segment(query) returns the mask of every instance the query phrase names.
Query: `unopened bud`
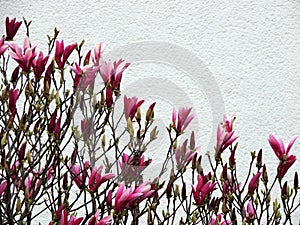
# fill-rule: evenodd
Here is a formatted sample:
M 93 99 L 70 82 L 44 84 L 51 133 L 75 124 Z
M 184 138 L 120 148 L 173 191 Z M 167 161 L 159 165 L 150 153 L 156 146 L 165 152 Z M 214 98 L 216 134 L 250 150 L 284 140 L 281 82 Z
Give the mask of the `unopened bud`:
M 146 121 L 151 121 L 153 119 L 154 115 L 154 110 L 153 109 L 156 103 L 155 102 L 151 104 L 148 109 L 146 113 Z
M 59 92 L 57 92 L 55 97 L 56 101 L 56 107 L 59 108 L 61 103 L 60 98 Z
M 63 179 L 63 189 L 66 190 L 68 189 L 68 175 L 69 174 L 65 173 Z
M 32 163 L 32 159 L 30 150 L 28 150 L 26 156 L 28 163 L 31 164 Z
M 21 211 L 21 199 L 19 198 L 18 197 L 16 207 L 16 211 L 17 213 Z
M 294 179 L 294 187 L 295 191 L 297 191 L 299 187 L 298 180 L 298 174 L 299 173 L 295 172 Z
M 262 162 L 262 149 L 260 149 L 259 153 L 258 153 L 256 166 L 259 168 L 261 168 Z
M 1 140 L 1 148 L 2 150 L 7 143 L 7 135 L 5 131 L 4 133 Z
M 134 136 L 134 130 L 132 122 L 130 116 L 127 121 L 127 128 L 129 132 L 131 138 L 132 137 Z
M 25 189 L 25 194 L 24 194 L 25 196 L 25 200 L 29 200 L 30 198 L 29 190 L 26 186 Z
M 141 112 L 140 107 L 137 108 L 136 119 L 139 123 L 141 119 Z
M 186 192 L 186 184 L 187 183 L 183 182 L 183 185 L 181 193 L 183 201 L 184 199 L 185 201 L 187 197 Z

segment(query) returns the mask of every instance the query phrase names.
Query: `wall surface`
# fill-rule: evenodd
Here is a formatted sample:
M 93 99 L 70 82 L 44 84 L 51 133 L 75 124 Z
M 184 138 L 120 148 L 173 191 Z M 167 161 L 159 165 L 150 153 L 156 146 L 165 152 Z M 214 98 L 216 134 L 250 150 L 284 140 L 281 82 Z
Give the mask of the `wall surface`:
M 190 1 L 168 0 L 164 1 L 136 0 L 127 1 L 95 0 L 84 1 L 80 0 L 51 1 L 28 0 L 14 1 L 1 1 L 0 16 L 3 25 L 6 16 L 32 20 L 31 31 L 31 40 L 38 44 L 38 49 L 45 50 L 47 41 L 46 34 L 52 34 L 53 28 L 57 27 L 61 32 L 60 37 L 68 43 L 78 42 L 85 38 L 86 51 L 101 41 L 106 44 L 107 57 L 119 56 L 132 63 L 124 76 L 123 93 L 146 99 L 148 103 L 157 101 L 157 119 L 160 129 L 169 123 L 173 107 L 186 106 L 193 106 L 193 112 L 197 115 L 192 129 L 196 131 L 198 144 L 202 146 L 202 153 L 213 149 L 217 122 L 222 120 L 222 115 L 235 113 L 237 117 L 235 128 L 239 138 L 239 154 L 237 158 L 243 163 L 248 163 L 244 156 L 255 150 L 264 149 L 264 157 L 270 171 L 273 167 L 276 172 L 277 160 L 269 146 L 267 139 L 270 133 L 283 138 L 287 143 L 293 135 L 300 135 L 300 0 L 275 0 L 245 1 L 228 0 Z M 300 159 L 300 139 L 293 146 L 292 152 Z M 293 179 L 293 171 L 300 170 L 299 160 L 288 174 L 288 179 Z M 162 150 L 156 148 L 150 155 L 158 160 Z M 4 26 L 0 26 L 0 34 L 4 33 Z M 162 131 L 161 138 L 165 137 Z

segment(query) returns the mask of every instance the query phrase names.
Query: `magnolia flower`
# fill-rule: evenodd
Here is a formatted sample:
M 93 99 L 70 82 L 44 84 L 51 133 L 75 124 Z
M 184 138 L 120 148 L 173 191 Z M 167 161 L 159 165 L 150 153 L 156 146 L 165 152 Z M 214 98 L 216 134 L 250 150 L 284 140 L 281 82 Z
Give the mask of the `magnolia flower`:
M 84 164 L 84 168 L 82 169 L 80 165 L 72 165 L 71 161 L 70 163 L 69 161 L 69 167 L 71 171 L 71 174 L 72 178 L 77 186 L 80 188 L 83 188 L 85 184 L 87 175 L 87 170 L 90 166 L 90 164 L 87 160 Z
M 222 123 L 218 125 L 217 134 L 217 145 L 215 149 L 217 154 L 220 154 L 230 145 L 238 138 L 238 136 L 234 136 L 233 125 L 234 120 L 235 122 L 235 117 L 233 117 L 231 121 L 228 120 L 226 116 L 224 116 L 224 118 L 223 123 Z
M 102 43 L 99 43 L 99 44 L 95 46 L 94 51 L 94 57 L 93 55 L 92 62 L 93 60 L 94 65 L 98 66 L 100 64 L 100 60 L 103 52 Z
M 104 174 L 102 177 L 101 173 L 103 168 L 103 166 L 99 166 L 98 170 L 96 167 L 93 168 L 91 174 L 89 178 L 89 182 L 88 184 L 91 191 L 92 192 L 96 192 L 98 188 L 99 188 L 101 184 L 114 177 L 116 176 L 113 174 Z
M 178 113 L 174 108 L 173 110 L 172 117 L 173 127 L 178 133 L 182 133 L 187 127 L 194 117 L 194 115 L 190 115 L 192 108 L 184 107 L 180 107 Z
M 134 189 L 132 187 L 128 188 L 127 189 L 123 181 L 119 187 L 116 193 L 114 209 L 116 213 L 118 213 L 124 210 L 129 207 L 129 208 L 133 206 L 136 202 L 138 203 L 149 197 L 153 194 L 154 190 L 151 190 L 151 185 L 147 182 L 141 184 Z
M 80 89 L 85 89 L 89 86 L 93 88 L 96 75 L 97 70 L 98 72 L 99 67 L 97 67 L 89 65 L 84 66 L 81 68 L 76 62 L 74 67 L 71 67 L 71 70 L 75 73 L 74 86 L 73 86 L 75 90 L 79 85 Z
M 85 119 L 81 120 L 81 130 L 84 142 L 85 141 L 87 141 L 90 136 L 92 132 L 92 129 L 93 121 L 90 120 L 92 119 Z
M 12 90 L 14 89 L 10 89 L 9 94 L 9 100 L 8 107 L 10 110 L 13 116 L 14 114 L 15 116 L 16 111 L 17 113 L 16 106 L 16 102 L 18 98 L 18 93 L 19 95 L 18 89 Z
M 115 90 L 119 91 L 120 89 L 120 85 L 122 78 L 123 71 L 131 64 L 129 63 L 125 63 L 124 65 L 124 60 L 120 59 L 119 61 L 111 62 L 110 60 L 107 62 L 102 60 L 101 62 L 100 60 L 100 74 L 105 84 L 109 83 L 111 86 L 113 90 Z
M 10 20 L 9 17 L 6 17 L 6 40 L 11 41 L 9 40 L 13 40 L 13 39 L 22 23 L 22 21 L 16 21 L 16 18 Z
M 287 146 L 287 148 L 285 148 L 283 141 L 279 137 L 278 141 L 272 134 L 270 134 L 269 139 L 269 143 L 278 159 L 280 160 L 279 164 L 277 168 L 277 173 L 279 178 L 285 177 L 284 176 L 288 170 L 294 163 L 296 160 L 296 156 L 294 155 L 289 155 L 289 152 L 290 150 L 297 138 L 298 137 L 294 136 Z
M 3 181 L 0 185 L 0 198 L 5 191 L 7 187 L 7 181 Z
M 59 140 L 60 139 L 61 129 L 61 117 L 59 117 L 55 124 L 54 131 L 54 136 L 56 140 Z
M 192 185 L 192 191 L 194 199 L 196 203 L 196 205 L 202 205 L 206 199 L 207 196 L 213 191 L 216 184 L 217 183 L 213 183 L 207 179 L 211 175 L 209 174 L 206 176 L 202 173 L 198 175 L 198 183 L 196 186 Z
M 222 218 L 222 215 L 220 214 L 218 214 L 215 220 L 213 217 L 210 222 L 210 225 L 228 225 L 233 223 L 229 220 L 228 220 L 221 222 Z
M 192 159 L 193 159 L 194 155 L 198 153 L 200 149 L 200 147 L 195 148 L 194 132 L 192 132 L 190 140 L 190 147 L 187 146 L 187 144 L 188 140 L 185 140 L 183 144 L 181 146 L 179 145 L 175 151 L 175 157 L 177 164 L 177 168 L 180 169 L 189 164 Z
M 137 97 L 127 98 L 126 94 L 124 97 L 124 112 L 126 120 L 130 117 L 132 121 L 137 111 L 138 107 L 139 107 L 143 104 L 144 100 L 142 100 L 138 101 Z
M 61 219 L 59 224 L 62 225 L 79 225 L 82 221 L 84 218 L 82 217 L 76 218 L 74 215 L 70 217 L 69 221 L 68 218 L 68 213 L 65 209 L 62 214 Z
M 25 179 L 24 183 L 26 188 L 27 188 L 29 192 L 29 196 L 32 197 L 33 197 L 33 193 L 35 192 L 37 188 L 40 184 L 41 183 L 41 179 L 36 176 L 34 174 L 32 175 L 27 175 L 29 176 Z M 36 192 L 35 194 L 37 194 Z
M 99 218 L 99 211 L 97 210 L 95 214 L 91 217 L 88 223 L 88 225 L 104 225 L 111 224 L 112 222 L 112 217 L 110 215 L 108 216 L 103 217 L 100 221 L 98 218 Z
M 254 194 L 254 192 L 258 187 L 259 183 L 259 179 L 262 173 L 263 172 L 260 172 L 258 173 L 252 177 L 252 178 L 249 183 L 248 188 L 248 194 L 252 194 L 250 195 Z
M 11 50 L 10 55 L 13 59 L 17 62 L 24 72 L 29 73 L 31 68 L 32 63 L 34 59 L 36 56 L 35 50 L 36 46 L 31 46 L 30 43 L 29 37 L 26 36 L 24 42 L 23 49 L 13 42 L 8 44 Z
M 131 181 L 139 178 L 141 174 L 141 173 L 147 166 L 151 164 L 152 160 L 151 159 L 145 160 L 145 156 L 139 157 L 130 156 L 125 153 L 122 154 L 122 158 L 123 159 L 119 160 L 119 164 L 122 171 L 122 175 L 123 175 L 125 179 Z
M 38 57 L 34 58 L 32 62 L 33 66 L 33 70 L 34 74 L 37 79 L 41 77 L 41 76 L 45 70 L 46 65 L 49 57 L 49 56 L 48 54 L 45 58 L 42 52 L 40 52 L 38 56 Z
M 250 222 L 254 219 L 255 213 L 253 206 L 252 200 L 249 200 L 247 206 L 246 210 L 244 207 L 243 213 L 245 218 L 246 218 L 246 222 Z
M 78 43 L 76 43 L 69 45 L 65 48 L 64 47 L 64 41 L 58 41 L 57 39 L 56 43 L 55 56 L 55 60 L 57 65 L 59 69 L 63 69 L 66 62 L 73 50 L 76 48 L 77 44 Z
M 4 39 L 4 35 L 0 40 L 0 56 L 5 52 L 8 47 L 8 45 L 4 43 L 5 37 Z

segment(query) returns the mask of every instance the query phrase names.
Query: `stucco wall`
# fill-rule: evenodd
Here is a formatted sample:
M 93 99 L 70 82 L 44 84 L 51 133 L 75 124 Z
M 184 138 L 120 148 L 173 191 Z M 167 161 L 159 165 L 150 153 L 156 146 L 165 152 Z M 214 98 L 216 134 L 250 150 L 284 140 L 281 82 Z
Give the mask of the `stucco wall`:
M 61 31 L 60 37 L 69 43 L 86 39 L 86 49 L 93 48 L 96 43 L 103 42 L 107 45 L 106 50 L 110 56 L 117 55 L 133 63 L 124 76 L 123 90 L 125 94 L 134 95 L 158 102 L 156 115 L 162 129 L 166 124 L 161 121 L 170 121 L 171 111 L 174 106 L 193 106 L 197 116 L 192 127 L 197 132 L 198 144 L 202 146 L 202 153 L 212 149 L 217 119 L 221 120 L 224 113 L 230 114 L 236 112 L 237 118 L 235 126 L 239 137 L 239 160 L 244 164 L 244 154 L 263 148 L 265 159 L 269 168 L 276 168 L 277 161 L 267 142 L 268 134 L 273 133 L 288 142 L 293 135 L 300 135 L 300 38 L 300 0 L 220 1 L 152 1 L 148 0 L 132 1 L 91 0 L 41 1 L 25 0 L 23 1 L 1 1 L 1 17 L 2 25 L 6 16 L 21 18 L 25 17 L 33 21 L 31 37 L 41 50 L 46 49 L 46 34 L 51 34 L 55 26 Z M 300 139 L 291 151 L 300 159 Z M 293 179 L 293 171 L 300 170 L 300 161 L 296 163 L 288 174 L 289 179 Z M 152 158 L 160 158 L 161 150 L 154 149 Z M 3 33 L 4 26 L 0 26 L 0 33 Z

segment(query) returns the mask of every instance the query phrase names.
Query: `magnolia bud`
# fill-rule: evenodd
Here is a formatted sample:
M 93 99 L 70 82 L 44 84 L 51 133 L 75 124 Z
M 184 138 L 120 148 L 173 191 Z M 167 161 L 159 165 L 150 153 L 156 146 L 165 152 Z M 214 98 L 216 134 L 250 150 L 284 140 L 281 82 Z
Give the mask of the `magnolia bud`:
M 134 135 L 134 130 L 132 122 L 130 116 L 127 121 L 127 128 L 130 134 L 130 137 L 133 137 Z
M 16 207 L 16 211 L 17 213 L 21 211 L 21 199 L 19 198 L 18 197 Z
M 154 112 L 153 109 L 156 103 L 155 102 L 151 104 L 148 109 L 146 113 L 146 121 L 151 121 L 152 120 L 154 116 Z
M 294 179 L 294 187 L 295 191 L 297 191 L 299 187 L 298 180 L 298 174 L 299 173 L 295 172 Z
M 261 168 L 262 162 L 262 150 L 261 148 L 257 156 L 257 161 L 256 166 L 259 168 Z
M 183 185 L 181 193 L 183 201 L 184 199 L 185 201 L 187 197 L 186 192 L 186 184 L 187 183 L 183 182 Z
M 30 150 L 28 150 L 26 155 L 28 163 L 31 164 L 32 160 L 31 154 Z
M 139 123 L 141 119 L 141 114 L 140 107 L 137 108 L 136 119 Z
M 69 174 L 65 173 L 63 179 L 63 189 L 66 190 L 68 189 L 68 175 Z

